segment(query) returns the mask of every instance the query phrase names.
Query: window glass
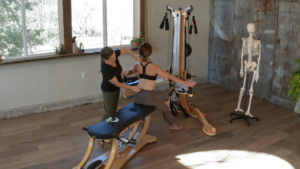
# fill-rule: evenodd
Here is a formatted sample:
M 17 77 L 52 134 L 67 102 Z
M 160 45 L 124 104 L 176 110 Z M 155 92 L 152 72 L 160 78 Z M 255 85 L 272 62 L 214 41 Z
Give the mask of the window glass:
M 25 8 L 26 18 L 27 38 L 28 54 L 30 55 L 34 54 L 51 53 L 55 53 L 55 47 L 58 47 L 60 45 L 59 38 L 59 33 L 58 10 L 58 4 L 57 0 L 26 0 Z
M 77 36 L 76 42 L 78 46 L 80 44 L 78 43 L 83 43 L 84 49 L 89 49 L 102 48 L 103 46 L 103 19 L 102 0 L 72 0 L 72 20 L 73 36 Z
M 1 11 L 0 18 L 0 54 L 3 58 L 7 58 L 20 56 L 24 56 L 24 52 L 22 28 L 22 24 L 21 5 L 21 1 L 19 0 L 2 0 L 4 1 L 0 1 L 0 13 Z
M 133 5 L 133 0 L 107 0 L 107 32 L 108 36 L 107 43 L 108 41 L 108 46 L 114 46 L 130 44 L 131 38 L 132 40 L 134 30 L 133 25 L 133 16 L 134 12 Z

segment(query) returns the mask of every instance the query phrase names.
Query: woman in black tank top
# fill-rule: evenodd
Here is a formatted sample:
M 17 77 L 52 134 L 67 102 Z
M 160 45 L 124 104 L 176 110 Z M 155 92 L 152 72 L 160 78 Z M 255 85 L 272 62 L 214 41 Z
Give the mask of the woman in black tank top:
M 136 65 L 142 64 L 141 65 L 143 69 L 142 72 L 139 72 L 140 84 L 142 79 L 152 80 L 155 81 L 158 75 L 162 76 L 164 78 L 170 79 L 175 82 L 179 83 L 186 86 L 193 87 L 195 84 L 195 82 L 191 80 L 187 81 L 183 81 L 171 75 L 167 72 L 163 70 L 160 66 L 156 65 L 152 66 L 152 71 L 156 72 L 156 75 L 154 76 L 147 75 L 147 69 L 149 73 L 149 66 L 146 70 L 146 67 L 150 65 L 148 64 L 153 64 L 151 61 L 150 57 L 152 52 L 152 47 L 151 45 L 147 43 L 142 43 L 139 48 L 139 52 L 142 62 L 146 62 L 146 64 L 141 63 L 136 63 Z M 158 99 L 155 95 L 154 89 L 152 90 L 148 90 L 142 89 L 142 91 L 134 94 L 134 102 L 138 104 L 142 104 L 148 106 L 155 106 L 157 110 L 162 111 L 164 120 L 168 123 L 169 127 L 169 129 L 180 130 L 182 129 L 182 126 L 178 125 L 173 122 L 173 118 L 166 104 Z M 134 67 L 127 72 L 126 76 L 138 72 L 137 70 L 137 66 Z
M 116 113 L 120 92 L 120 88 L 130 89 L 138 93 L 141 89 L 137 86 L 129 86 L 126 84 L 122 83 L 122 79 L 121 75 L 122 71 L 122 67 L 119 62 L 118 57 L 126 53 L 129 53 L 132 57 L 138 61 L 140 61 L 140 58 L 133 53 L 129 48 L 125 48 L 120 50 L 114 50 L 109 47 L 106 47 L 102 49 L 100 53 L 101 57 L 101 71 L 103 78 L 103 80 L 101 84 L 101 88 L 103 97 L 103 101 L 105 112 L 103 116 L 102 117 L 101 121 L 105 121 L 107 118 L 111 117 Z

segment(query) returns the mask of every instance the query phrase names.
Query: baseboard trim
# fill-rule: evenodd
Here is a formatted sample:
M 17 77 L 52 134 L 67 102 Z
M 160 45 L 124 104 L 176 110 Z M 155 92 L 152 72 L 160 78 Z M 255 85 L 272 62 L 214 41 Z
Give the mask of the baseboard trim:
M 102 102 L 103 101 L 103 97 L 99 94 L 100 95 L 93 95 L 84 97 L 76 98 L 65 100 L 48 103 L 39 104 L 28 106 L 11 109 L 5 110 L 0 110 L 0 120 L 2 119 L 6 119 L 18 117 L 31 114 L 41 113 L 55 110 L 59 110 L 74 107 L 90 104 Z M 159 91 L 168 90 L 169 88 L 169 82 L 161 79 L 157 82 L 156 86 L 155 91 Z M 192 79 L 198 84 L 201 83 L 206 83 L 207 81 L 207 76 L 202 76 L 204 77 L 197 77 Z M 120 95 L 121 99 L 122 95 Z

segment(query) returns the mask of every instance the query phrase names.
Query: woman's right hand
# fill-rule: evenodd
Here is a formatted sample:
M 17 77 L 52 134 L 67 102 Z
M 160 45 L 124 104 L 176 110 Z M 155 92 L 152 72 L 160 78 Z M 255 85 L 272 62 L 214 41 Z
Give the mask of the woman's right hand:
M 195 87 L 193 86 L 197 83 L 196 82 L 192 80 L 187 80 L 189 81 L 185 81 L 185 84 L 183 84 L 189 87 Z
M 138 86 L 133 86 L 132 89 L 134 92 L 139 93 L 141 90 L 142 89 Z

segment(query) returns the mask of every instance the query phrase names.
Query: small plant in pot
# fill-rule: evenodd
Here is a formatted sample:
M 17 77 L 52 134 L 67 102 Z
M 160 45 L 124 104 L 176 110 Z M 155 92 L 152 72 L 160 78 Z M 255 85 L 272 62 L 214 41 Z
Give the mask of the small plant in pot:
M 59 47 L 55 47 L 56 49 L 56 55 L 60 55 L 65 54 L 64 45 L 62 44 L 61 43 Z
M 84 53 L 84 51 L 85 53 L 84 46 L 82 46 L 81 53 Z
M 144 43 L 144 39 L 140 37 L 132 37 L 131 43 L 132 42 L 134 47 L 139 48 L 140 44 L 143 43 Z
M 77 54 L 81 54 L 83 45 L 83 43 L 80 43 L 78 47 L 77 48 Z

